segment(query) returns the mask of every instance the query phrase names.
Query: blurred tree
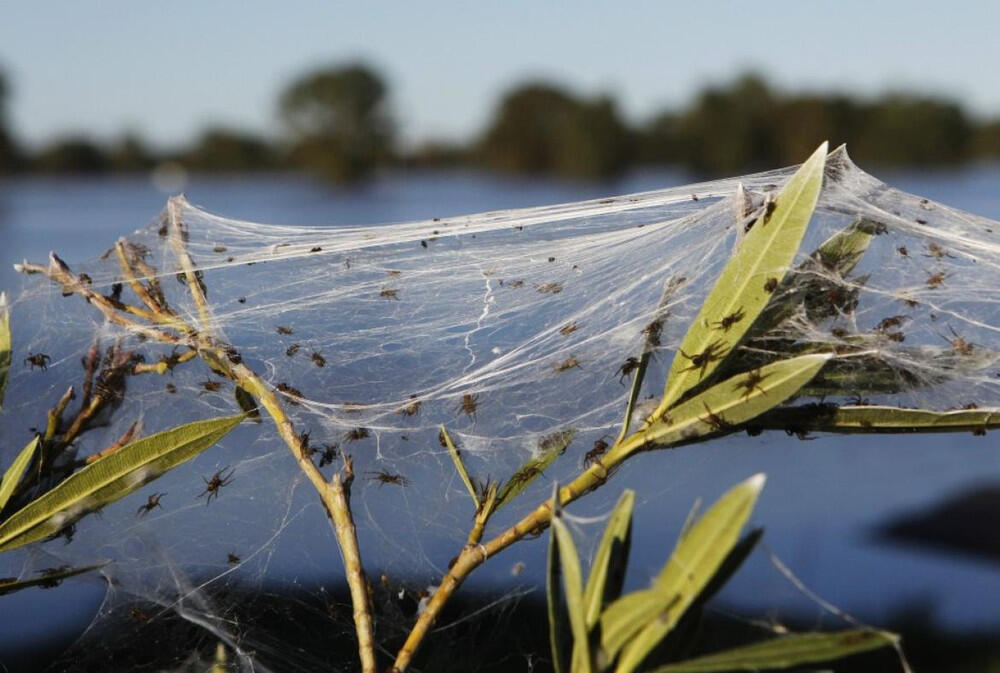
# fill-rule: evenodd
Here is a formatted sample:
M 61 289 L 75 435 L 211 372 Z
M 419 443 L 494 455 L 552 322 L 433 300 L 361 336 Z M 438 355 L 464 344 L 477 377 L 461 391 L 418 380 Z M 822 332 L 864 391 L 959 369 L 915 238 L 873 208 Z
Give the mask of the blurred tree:
M 348 182 L 367 177 L 377 165 L 391 158 L 394 135 L 394 125 L 386 109 L 386 88 L 381 78 L 364 65 L 355 64 L 342 67 L 317 71 L 297 80 L 282 94 L 279 104 L 280 114 L 290 133 L 293 142 L 290 154 L 292 162 L 339 182 Z
M 111 166 L 111 162 L 106 152 L 92 141 L 82 136 L 71 136 L 56 140 L 41 150 L 33 159 L 33 167 L 40 172 L 81 174 L 106 172 Z
M 203 132 L 193 148 L 184 154 L 181 162 L 190 169 L 213 172 L 245 172 L 259 170 L 273 169 L 276 165 L 274 149 L 263 139 L 248 133 L 222 127 L 213 127 Z
M 11 172 L 20 165 L 20 154 L 7 127 L 6 102 L 9 92 L 8 86 L 3 71 L 0 69 L 0 174 Z
M 877 163 L 890 164 L 924 165 L 934 163 L 951 163 L 967 158 L 974 129 L 959 104 L 945 100 L 901 94 L 893 94 L 863 107 L 857 126 L 857 135 L 850 139 L 851 152 L 858 158 Z
M 993 120 L 982 124 L 976 130 L 972 143 L 973 155 L 980 158 L 991 158 L 995 159 L 1000 158 L 1000 120 Z
M 626 167 L 631 157 L 631 136 L 619 116 L 614 102 L 606 96 L 593 101 L 580 100 L 554 85 L 538 82 L 521 85 L 504 96 L 493 120 L 480 143 L 479 152 L 484 163 L 491 168 L 511 172 L 543 173 L 548 172 L 571 177 L 598 178 L 617 174 Z
M 150 169 L 154 163 L 152 154 L 138 135 L 131 132 L 127 132 L 112 145 L 109 154 L 109 160 L 112 167 L 115 171 L 126 172 L 138 172 Z

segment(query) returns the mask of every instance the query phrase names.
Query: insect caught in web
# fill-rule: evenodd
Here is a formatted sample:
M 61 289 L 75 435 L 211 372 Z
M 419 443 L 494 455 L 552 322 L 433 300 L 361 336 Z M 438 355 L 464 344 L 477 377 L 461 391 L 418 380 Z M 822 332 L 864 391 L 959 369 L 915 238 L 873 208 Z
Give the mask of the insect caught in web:
M 145 516 L 149 512 L 158 507 L 162 509 L 160 502 L 161 498 L 167 494 L 158 492 L 149 496 L 146 503 L 140 506 L 136 512 L 136 516 L 139 517 Z
M 718 339 L 710 344 L 702 351 L 693 355 L 689 355 L 679 348 L 681 355 L 689 360 L 691 365 L 680 371 L 685 371 L 700 370 L 699 375 L 699 380 L 703 377 L 706 369 L 710 363 L 718 361 L 722 359 L 728 351 L 726 342 L 721 339 Z
M 24 360 L 24 365 L 29 367 L 29 364 L 32 371 L 37 366 L 43 371 L 47 370 L 48 363 L 52 360 L 49 355 L 42 353 L 33 354 L 29 352 L 28 356 Z
M 470 417 L 475 421 L 478 403 L 479 395 L 466 393 L 463 396 L 459 404 L 458 409 L 461 413 L 464 413 Z
M 635 357 L 628 357 L 624 363 L 615 373 L 615 375 L 620 375 L 620 384 L 624 385 L 624 379 L 632 374 L 639 367 L 640 363 L 639 359 Z
M 404 475 L 390 473 L 386 471 L 380 471 L 376 472 L 368 472 L 369 480 L 379 482 L 379 488 L 387 483 L 404 487 L 409 485 L 409 481 Z
M 217 498 L 219 494 L 220 489 L 231 483 L 235 469 L 231 469 L 227 466 L 217 471 L 210 479 L 202 478 L 205 483 L 205 489 L 196 497 L 200 498 L 207 495 L 206 506 L 210 503 L 213 497 Z M 230 471 L 226 475 L 226 470 Z
M 724 332 L 728 332 L 729 328 L 744 318 L 744 310 L 741 305 L 737 310 L 730 314 L 725 316 L 720 320 L 712 323 L 712 326 L 718 329 L 722 329 Z

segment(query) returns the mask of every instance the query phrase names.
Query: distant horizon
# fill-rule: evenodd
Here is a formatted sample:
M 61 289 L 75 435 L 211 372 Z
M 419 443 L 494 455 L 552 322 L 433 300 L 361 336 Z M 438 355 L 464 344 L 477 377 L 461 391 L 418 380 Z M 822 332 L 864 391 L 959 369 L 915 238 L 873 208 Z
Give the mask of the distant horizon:
M 527 79 L 546 79 L 585 96 L 605 92 L 615 97 L 627 122 L 638 124 L 662 108 L 684 106 L 705 85 L 726 83 L 741 72 L 756 71 L 783 91 L 840 92 L 862 99 L 897 90 L 954 99 L 978 119 L 1000 117 L 1000 87 L 991 66 L 1000 55 L 993 31 L 1000 22 L 1000 4 L 984 2 L 956 4 L 945 11 L 898 1 L 870 4 L 855 0 L 825 4 L 780 0 L 749 10 L 731 1 L 686 6 L 642 1 L 611 10 L 595 4 L 572 6 L 514 4 L 470 6 L 337 6 L 304 0 L 276 6 L 227 3 L 198 4 L 185 0 L 161 6 L 116 2 L 82 6 L 62 0 L 41 5 L 16 4 L 6 8 L 0 30 L 0 65 L 10 84 L 8 114 L 11 130 L 30 150 L 67 135 L 82 134 L 107 142 L 130 130 L 158 149 L 191 144 L 206 126 L 217 124 L 275 139 L 280 133 L 274 104 L 283 85 L 312 68 L 352 60 L 367 62 L 385 75 L 404 145 L 411 147 L 427 141 L 467 142 L 484 129 L 500 97 L 510 86 Z

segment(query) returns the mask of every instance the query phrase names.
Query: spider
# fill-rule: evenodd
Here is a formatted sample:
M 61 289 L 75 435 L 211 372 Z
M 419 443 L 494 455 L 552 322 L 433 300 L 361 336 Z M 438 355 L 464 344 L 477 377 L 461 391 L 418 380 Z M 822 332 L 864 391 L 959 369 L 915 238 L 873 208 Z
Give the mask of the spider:
M 241 561 L 240 557 L 235 554 L 231 552 L 227 554 L 227 561 L 229 564 L 236 565 L 240 563 Z
M 314 364 L 318 367 L 324 367 L 326 363 L 325 358 L 317 351 L 313 351 L 310 356 L 310 358 Z
M 294 343 L 286 349 L 286 356 L 291 357 L 295 355 L 299 351 L 300 347 L 299 343 Z
M 577 325 L 575 321 L 567 324 L 560 328 L 559 332 L 561 335 L 566 336 L 576 331 L 577 329 Z
M 703 402 L 703 406 L 705 407 L 707 414 L 705 418 L 700 418 L 698 419 L 710 426 L 714 431 L 723 432 L 733 429 L 733 425 L 724 420 L 721 415 L 717 415 L 713 413 L 706 403 Z
M 722 359 L 727 351 L 726 343 L 723 339 L 718 339 L 707 346 L 702 352 L 690 355 L 679 349 L 681 355 L 691 361 L 691 365 L 680 371 L 700 370 L 699 376 L 699 380 L 703 377 L 708 364 Z
M 743 394 L 744 400 L 748 399 L 755 389 L 763 395 L 767 393 L 759 386 L 761 382 L 771 374 L 762 375 L 759 368 L 748 372 L 746 377 L 743 381 L 737 382 L 734 386 L 733 390 L 743 389 Z
M 542 471 L 538 466 L 532 465 L 521 469 L 512 476 L 508 482 L 512 485 L 521 485 L 531 481 L 542 473 Z
M 206 505 L 208 505 L 213 497 L 217 498 L 221 488 L 231 483 L 235 469 L 231 469 L 227 466 L 219 470 L 209 479 L 202 478 L 206 485 L 205 489 L 197 497 L 207 496 Z M 229 469 L 229 473 L 225 474 L 226 469 Z
M 357 427 L 347 432 L 344 437 L 346 441 L 350 442 L 368 438 L 370 434 L 369 430 L 364 427 Z
M 606 435 L 595 441 L 592 449 L 585 454 L 583 460 L 583 467 L 586 468 L 592 464 L 599 461 L 600 457 L 608 450 L 609 445 L 605 440 Z
M 400 474 L 393 474 L 386 471 L 380 471 L 376 472 L 371 472 L 367 473 L 371 481 L 378 481 L 380 487 L 386 484 L 392 484 L 405 487 L 405 486 L 409 485 L 409 480 L 404 476 Z
M 944 272 L 938 272 L 928 277 L 924 284 L 930 287 L 936 287 L 942 284 L 947 276 Z
M 301 391 L 283 382 L 276 386 L 277 390 L 287 395 L 290 399 L 288 400 L 290 404 L 295 405 L 300 403 L 296 400 L 304 397 Z
M 390 288 L 385 288 L 380 291 L 379 296 L 386 299 L 398 300 L 398 290 Z
M 137 517 L 142 517 L 153 509 L 159 506 L 162 510 L 160 503 L 161 498 L 167 494 L 158 492 L 148 496 L 147 502 L 139 507 L 136 514 Z
M 545 284 L 537 286 L 537 291 L 541 293 L 546 293 L 557 294 L 561 292 L 563 288 L 561 283 L 555 282 L 550 282 Z
M 620 384 L 624 385 L 624 378 L 629 376 L 639 367 L 640 363 L 639 359 L 635 357 L 628 357 L 625 362 L 615 373 L 617 376 L 620 372 Z
M 42 353 L 33 354 L 29 352 L 28 356 L 25 358 L 24 362 L 25 366 L 30 365 L 32 371 L 36 366 L 41 368 L 42 371 L 46 371 L 48 363 L 52 360 L 49 355 Z
M 289 335 L 293 334 L 293 329 L 289 327 L 282 326 L 278 326 L 276 329 L 278 334 L 285 335 Z
M 396 413 L 407 416 L 413 416 L 418 413 L 421 405 L 421 401 L 413 399 L 416 395 L 412 395 L 411 398 L 412 402 L 398 410 Z
M 319 463 L 320 468 L 324 467 L 329 464 L 331 464 L 336 457 L 338 453 L 339 446 L 336 444 L 324 444 L 321 453 Z
M 459 405 L 459 411 L 466 414 L 475 421 L 479 395 L 466 393 L 463 396 Z
M 886 331 L 892 328 L 899 327 L 904 321 L 908 319 L 908 316 L 902 315 L 894 315 L 881 320 L 876 327 L 876 331 Z
M 730 314 L 725 316 L 720 320 L 712 323 L 713 326 L 723 330 L 726 333 L 730 327 L 744 318 L 745 314 L 742 305 L 737 310 Z
M 963 356 L 968 356 L 972 355 L 974 346 L 965 340 L 956 333 L 953 328 L 949 325 L 949 329 L 952 333 L 955 339 L 948 339 L 945 337 L 946 341 L 951 345 L 955 352 Z
M 209 379 L 207 379 L 199 384 L 205 389 L 201 394 L 203 394 L 206 392 L 217 392 L 221 388 L 222 382 L 220 381 L 216 381 Z
M 575 367 L 579 367 L 579 360 L 572 355 L 565 360 L 560 363 L 556 366 L 556 372 L 563 372 Z
M 657 348 L 661 345 L 662 319 L 658 319 L 651 322 L 643 329 L 646 339 L 646 346 L 651 349 Z
M 773 293 L 777 289 L 778 283 L 777 278 L 773 277 L 769 277 L 766 281 L 764 285 L 764 290 L 769 293 Z

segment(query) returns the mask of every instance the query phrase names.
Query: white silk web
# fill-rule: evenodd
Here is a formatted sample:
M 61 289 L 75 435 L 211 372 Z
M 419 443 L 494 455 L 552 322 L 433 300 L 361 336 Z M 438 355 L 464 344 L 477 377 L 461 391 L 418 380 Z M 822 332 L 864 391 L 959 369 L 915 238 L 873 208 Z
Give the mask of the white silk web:
M 211 334 L 235 347 L 244 363 L 282 393 L 297 432 L 305 432 L 327 477 L 352 455 L 356 476 L 351 500 L 363 555 L 376 595 L 377 641 L 392 642 L 405 632 L 426 586 L 436 584 L 465 539 L 472 517 L 468 496 L 437 436 L 443 424 L 461 448 L 470 472 L 480 479 L 506 480 L 555 433 L 573 431 L 568 449 L 489 524 L 499 532 L 547 497 L 553 482 L 572 479 L 596 441 L 613 437 L 620 427 L 629 384 L 628 358 L 641 354 L 651 321 L 662 320 L 662 332 L 639 398 L 658 397 L 675 349 L 737 243 L 749 217 L 794 171 L 787 169 L 732 179 L 581 203 L 400 224 L 320 229 L 270 226 L 226 219 L 176 199 L 189 250 L 207 291 Z M 106 660 L 141 632 L 159 644 L 127 659 L 134 671 L 194 667 L 220 639 L 232 647 L 246 670 L 338 669 L 322 652 L 288 645 L 296 628 L 274 596 L 333 624 L 322 633 L 351 653 L 354 633 L 339 587 L 344 569 L 317 498 L 266 416 L 260 424 L 246 423 L 205 453 L 36 548 L 0 555 L 0 575 L 28 575 L 42 565 L 108 562 L 109 597 L 90 629 L 60 669 L 84 670 Z M 854 166 L 841 149 L 830 156 L 820 201 L 793 267 L 810 274 L 816 292 L 768 334 L 744 346 L 748 363 L 767 361 L 772 344 L 794 342 L 798 349 L 864 338 L 864 356 L 849 349 L 793 403 L 862 401 L 938 409 L 1000 405 L 1000 251 L 994 222 L 891 189 Z M 0 422 L 0 463 L 6 466 L 70 384 L 79 385 L 89 349 L 117 344 L 152 363 L 179 353 L 106 322 L 94 307 L 35 275 L 11 304 L 16 359 Z M 196 358 L 165 373 L 127 376 L 124 394 L 60 460 L 80 460 L 114 443 L 138 420 L 143 434 L 236 411 L 232 386 Z M 158 275 L 167 302 L 194 324 L 200 320 L 160 221 L 127 237 Z M 876 234 L 844 279 L 809 259 L 811 251 L 861 217 Z M 56 250 L 76 274 L 86 274 L 95 290 L 111 296 L 122 275 L 116 256 L 75 261 L 71 250 Z M 599 512 L 622 488 L 613 480 L 590 497 Z M 218 469 L 233 477 L 216 494 L 203 492 Z M 31 353 L 48 355 L 45 370 L 22 361 Z M 147 513 L 139 509 L 155 493 L 166 494 Z M 136 300 L 126 284 L 120 300 Z

